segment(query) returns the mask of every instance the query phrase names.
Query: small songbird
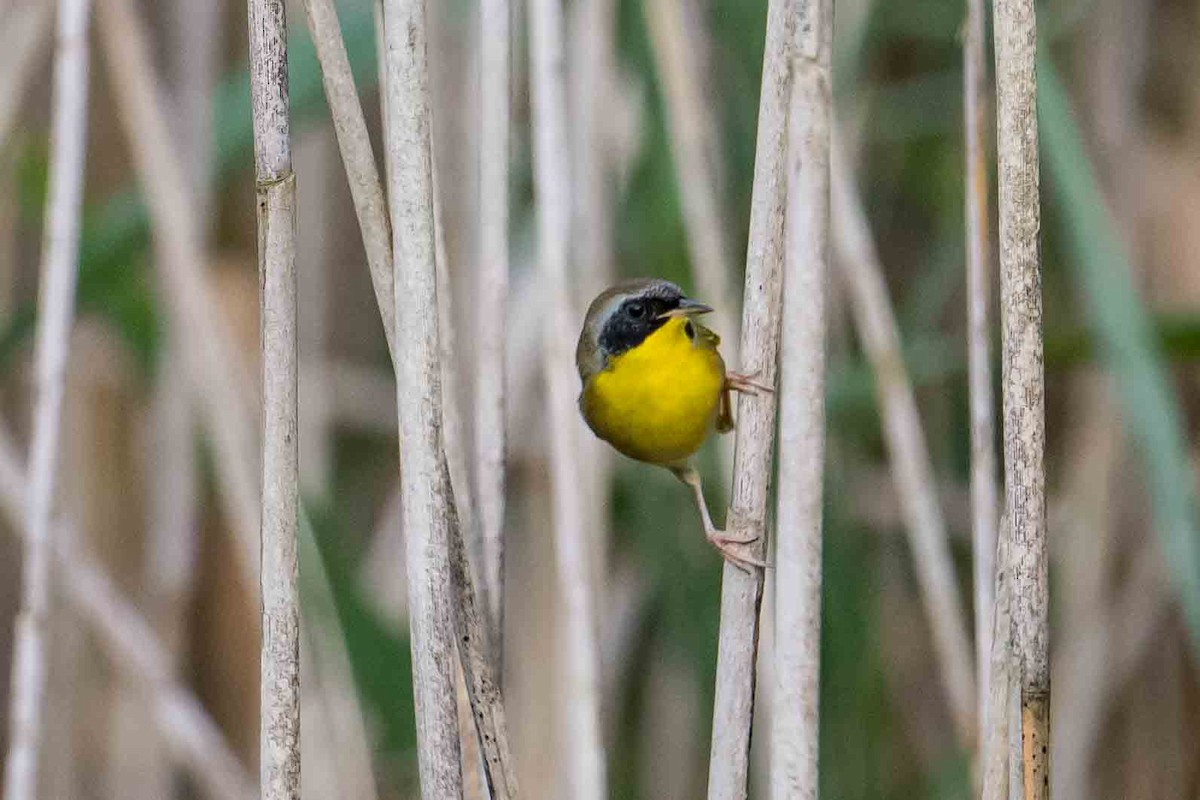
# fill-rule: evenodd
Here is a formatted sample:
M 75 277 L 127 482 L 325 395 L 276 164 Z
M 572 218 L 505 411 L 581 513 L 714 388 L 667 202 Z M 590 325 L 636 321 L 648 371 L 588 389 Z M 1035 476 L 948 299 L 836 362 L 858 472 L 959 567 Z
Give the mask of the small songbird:
M 661 279 L 636 279 L 613 286 L 596 297 L 589 307 L 577 347 L 576 362 L 583 388 L 579 400 L 581 412 L 592 432 L 632 459 L 665 467 L 691 488 L 709 541 L 728 559 L 742 566 L 765 566 L 742 550 L 748 543 L 715 528 L 705 502 L 700 477 L 690 460 L 714 429 L 721 434 L 734 429 L 730 391 L 754 394 L 771 390 L 753 383 L 750 376 L 727 372 L 718 348 L 720 337 L 695 319 L 714 309 L 686 297 L 677 285 Z

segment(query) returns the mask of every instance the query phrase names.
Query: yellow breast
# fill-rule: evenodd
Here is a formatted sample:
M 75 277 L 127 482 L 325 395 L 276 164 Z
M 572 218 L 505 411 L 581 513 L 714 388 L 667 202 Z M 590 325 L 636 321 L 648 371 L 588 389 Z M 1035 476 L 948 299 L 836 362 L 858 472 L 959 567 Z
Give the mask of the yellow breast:
M 583 415 L 593 431 L 625 455 L 643 461 L 665 465 L 681 463 L 697 451 L 713 428 L 725 374 L 724 364 L 715 347 L 702 336 L 687 337 L 684 318 L 670 320 L 636 347 L 612 359 L 608 367 L 587 381 L 581 399 Z

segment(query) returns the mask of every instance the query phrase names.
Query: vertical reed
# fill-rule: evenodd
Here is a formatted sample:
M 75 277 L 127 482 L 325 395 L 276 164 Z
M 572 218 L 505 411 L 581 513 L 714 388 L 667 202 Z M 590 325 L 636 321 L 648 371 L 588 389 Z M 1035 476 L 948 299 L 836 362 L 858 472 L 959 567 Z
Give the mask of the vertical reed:
M 790 0 L 769 0 L 758 126 L 740 344 L 741 368 L 766 387 L 775 385 L 781 313 L 787 189 L 788 106 L 791 94 L 793 41 L 797 16 Z M 708 800 L 743 800 L 748 794 L 750 744 L 753 715 L 763 575 L 728 563 L 723 568 L 720 627 L 708 788 Z M 756 539 L 747 554 L 758 559 L 765 553 L 767 505 L 775 427 L 775 397 L 769 393 L 757 397 L 741 396 L 738 403 L 733 492 L 726 523 L 727 531 L 741 539 Z
M 1036 20 L 1033 0 L 993 0 L 998 111 L 999 194 L 1002 342 L 1002 385 L 1007 517 L 1012 530 L 1013 676 L 1019 681 L 1024 798 L 1038 800 L 1049 797 L 1050 674 L 1044 447 L 1045 439 L 1038 131 L 1036 108 Z
M 300 795 L 300 623 L 297 536 L 299 506 L 298 467 L 298 388 L 295 176 L 292 169 L 287 78 L 287 44 L 285 10 L 282 0 L 249 0 L 250 55 L 258 217 L 263 410 L 260 592 L 262 612 L 260 787 L 264 800 L 298 800 Z
M 35 347 L 36 378 L 29 480 L 25 510 L 27 537 L 23 563 L 21 609 L 16 623 L 11 691 L 9 749 L 4 778 L 4 800 L 36 800 L 40 749 L 43 739 L 47 676 L 48 617 L 51 593 L 53 540 L 51 522 L 65 376 L 74 311 L 86 147 L 88 88 L 88 26 L 90 7 L 89 0 L 61 0 L 58 4 L 52 109 L 49 188 L 47 197 Z
M 832 0 L 796 0 L 797 20 L 789 124 L 787 230 L 780 373 L 779 483 L 775 566 L 775 653 L 771 751 L 772 798 L 817 798 L 819 786 L 818 759 L 822 561 L 822 506 L 824 473 L 826 300 L 830 253 L 831 63 L 833 11 Z
M 453 610 L 449 541 L 453 499 L 442 453 L 442 412 L 429 85 L 426 45 L 426 8 L 423 0 L 388 0 L 382 5 L 386 103 L 385 140 L 395 271 L 393 303 L 396 313 L 395 359 L 398 385 L 398 415 L 403 463 L 401 473 L 402 511 L 405 529 L 414 692 L 417 722 L 418 757 L 422 795 L 429 798 L 462 798 L 460 746 L 455 699 Z

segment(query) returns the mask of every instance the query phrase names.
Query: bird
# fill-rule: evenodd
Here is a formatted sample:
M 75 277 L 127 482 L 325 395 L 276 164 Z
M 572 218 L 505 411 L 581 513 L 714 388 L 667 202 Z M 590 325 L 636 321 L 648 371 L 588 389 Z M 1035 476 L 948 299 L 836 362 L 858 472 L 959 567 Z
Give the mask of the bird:
M 755 394 L 772 390 L 754 382 L 754 377 L 728 371 L 719 351 L 720 337 L 697 320 L 714 309 L 685 295 L 677 284 L 658 278 L 639 278 L 620 283 L 601 292 L 588 307 L 576 351 L 576 363 L 582 385 L 578 403 L 583 419 L 594 434 L 628 458 L 666 468 L 691 489 L 708 541 L 728 560 L 746 569 L 767 566 L 746 552 L 746 547 L 756 539 L 741 539 L 715 527 L 708 510 L 699 474 L 691 459 L 713 432 L 724 434 L 734 429 L 731 392 Z

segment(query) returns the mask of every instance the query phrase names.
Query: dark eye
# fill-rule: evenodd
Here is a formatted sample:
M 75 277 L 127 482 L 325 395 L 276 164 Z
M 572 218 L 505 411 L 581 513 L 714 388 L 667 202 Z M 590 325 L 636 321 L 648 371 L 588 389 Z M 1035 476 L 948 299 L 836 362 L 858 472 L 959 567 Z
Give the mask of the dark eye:
M 645 312 L 644 306 L 638 302 L 632 302 L 627 307 L 627 313 L 631 319 L 641 319 Z
M 696 334 L 695 327 L 691 321 L 687 320 L 684 325 L 684 330 L 685 334 L 689 340 L 694 340 Z

